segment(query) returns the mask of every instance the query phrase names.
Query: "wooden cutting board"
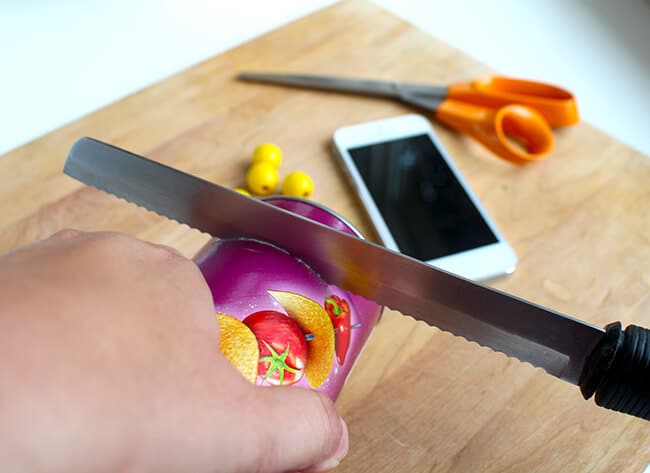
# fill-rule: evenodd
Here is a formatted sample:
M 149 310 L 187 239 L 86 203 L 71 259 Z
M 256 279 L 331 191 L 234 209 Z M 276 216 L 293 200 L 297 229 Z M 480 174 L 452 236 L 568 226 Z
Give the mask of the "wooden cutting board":
M 276 142 L 285 152 L 282 174 L 300 168 L 314 177 L 316 188 L 313 199 L 341 213 L 371 237 L 373 232 L 328 146 L 333 132 L 340 126 L 412 112 L 408 107 L 390 101 L 237 82 L 233 77 L 240 70 L 294 71 L 441 83 L 469 79 L 494 71 L 371 4 L 354 0 L 334 5 L 213 58 L 72 123 L 0 157 L 0 252 L 47 236 L 64 227 L 128 232 L 144 239 L 169 244 L 191 257 L 209 237 L 74 181 L 61 173 L 68 149 L 79 136 L 93 136 L 226 186 L 241 186 L 251 153 L 257 143 Z M 351 451 L 339 471 L 387 472 L 442 471 L 544 471 L 637 472 L 650 462 L 650 423 L 596 407 L 582 399 L 577 388 L 517 361 L 388 311 L 376 329 L 337 403 L 350 425 Z M 499 159 L 469 139 L 434 124 L 445 146 L 518 254 L 520 262 L 516 273 L 492 285 L 543 305 L 601 325 L 614 320 L 650 326 L 650 160 L 584 122 L 576 127 L 556 131 L 556 151 L 546 160 L 520 168 Z

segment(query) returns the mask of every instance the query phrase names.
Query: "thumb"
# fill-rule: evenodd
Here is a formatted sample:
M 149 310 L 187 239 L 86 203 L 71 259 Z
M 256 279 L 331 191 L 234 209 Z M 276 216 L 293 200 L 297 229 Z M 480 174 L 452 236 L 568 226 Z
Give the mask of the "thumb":
M 337 466 L 348 452 L 348 432 L 346 424 L 338 414 L 331 399 L 321 392 L 295 387 L 257 387 L 256 392 L 256 403 L 263 418 L 260 423 L 261 445 L 262 452 L 257 455 L 261 471 L 275 473 L 288 471 L 317 472 L 325 471 Z

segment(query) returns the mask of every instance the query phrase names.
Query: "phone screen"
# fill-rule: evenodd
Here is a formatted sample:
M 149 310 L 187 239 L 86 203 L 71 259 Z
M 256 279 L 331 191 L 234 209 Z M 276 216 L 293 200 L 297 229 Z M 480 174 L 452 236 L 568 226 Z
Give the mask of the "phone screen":
M 424 134 L 353 148 L 348 150 L 399 249 L 402 253 L 423 261 L 434 259 L 497 242 L 497 238 L 486 223 L 468 195 L 428 135 Z

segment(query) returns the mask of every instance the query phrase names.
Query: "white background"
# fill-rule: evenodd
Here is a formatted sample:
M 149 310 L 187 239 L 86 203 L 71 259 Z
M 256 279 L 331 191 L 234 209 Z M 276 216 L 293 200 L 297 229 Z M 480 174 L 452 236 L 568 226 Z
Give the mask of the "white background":
M 100 0 L 74 1 L 0 0 L 0 154 L 235 45 L 333 2 L 330 1 L 268 0 L 205 1 L 193 0 Z M 578 96 L 582 118 L 606 131 L 622 141 L 650 155 L 650 135 L 648 115 L 650 108 L 650 3 L 643 0 L 536 0 L 455 0 L 375 0 L 380 5 L 504 74 L 553 82 L 568 88 Z

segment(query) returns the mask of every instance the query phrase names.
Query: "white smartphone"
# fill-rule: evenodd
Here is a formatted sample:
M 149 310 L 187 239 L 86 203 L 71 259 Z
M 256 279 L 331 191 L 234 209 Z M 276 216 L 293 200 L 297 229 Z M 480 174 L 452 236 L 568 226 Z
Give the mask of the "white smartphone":
M 412 114 L 337 129 L 333 138 L 334 148 L 360 198 L 384 245 L 389 248 L 471 280 L 485 280 L 513 272 L 517 263 L 516 255 L 488 215 L 440 143 L 426 118 Z

